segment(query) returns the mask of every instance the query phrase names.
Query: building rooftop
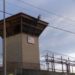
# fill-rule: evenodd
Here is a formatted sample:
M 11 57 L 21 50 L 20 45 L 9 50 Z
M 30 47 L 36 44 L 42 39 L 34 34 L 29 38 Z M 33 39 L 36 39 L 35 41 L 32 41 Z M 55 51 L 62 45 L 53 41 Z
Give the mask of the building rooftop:
M 9 36 L 22 32 L 29 33 L 30 34 L 39 36 L 46 27 L 48 24 L 48 23 L 38 19 L 39 18 L 35 18 L 31 16 L 21 12 L 21 13 L 16 14 L 7 18 L 6 19 L 6 27 L 7 31 L 6 29 L 7 36 Z M 0 20 L 0 36 L 2 36 L 3 32 L 3 20 Z

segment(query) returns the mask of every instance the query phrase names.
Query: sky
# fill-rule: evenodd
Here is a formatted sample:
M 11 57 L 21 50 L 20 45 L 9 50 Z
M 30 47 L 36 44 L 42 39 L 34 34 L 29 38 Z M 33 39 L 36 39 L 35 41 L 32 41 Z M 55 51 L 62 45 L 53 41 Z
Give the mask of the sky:
M 40 36 L 39 39 L 39 44 L 40 52 L 44 52 L 42 51 L 47 50 L 55 52 L 60 53 L 74 57 L 75 57 L 75 34 L 73 34 L 63 31 L 55 29 L 50 27 L 50 25 L 53 26 L 57 27 L 73 32 L 75 32 L 75 0 L 6 0 L 6 12 L 8 12 L 12 14 L 15 14 L 19 12 L 23 12 L 28 14 L 32 16 L 37 18 L 38 15 L 41 15 L 41 20 L 43 20 L 49 23 L 47 27 Z M 3 0 L 0 0 L 0 10 L 3 10 Z M 0 50 L 2 54 L 2 40 L 0 37 Z M 0 13 L 0 19 L 2 19 L 2 13 Z M 11 15 L 7 15 L 6 13 L 6 17 L 9 16 Z M 37 7 L 39 8 L 36 8 Z M 44 10 L 41 10 L 42 9 Z

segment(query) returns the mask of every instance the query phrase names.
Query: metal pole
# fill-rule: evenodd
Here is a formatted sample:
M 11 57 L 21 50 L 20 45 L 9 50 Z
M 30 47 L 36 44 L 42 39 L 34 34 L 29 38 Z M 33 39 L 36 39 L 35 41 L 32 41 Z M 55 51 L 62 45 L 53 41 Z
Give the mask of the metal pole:
M 6 27 L 5 14 L 5 0 L 3 0 L 3 67 L 4 75 L 6 75 Z
M 72 67 L 72 74 L 73 72 L 73 65 Z
M 46 64 L 47 68 L 47 71 L 49 71 L 49 64 L 48 53 L 47 53 L 45 57 Z
M 63 63 L 63 59 L 61 55 L 61 60 L 62 70 L 62 74 L 64 72 Z

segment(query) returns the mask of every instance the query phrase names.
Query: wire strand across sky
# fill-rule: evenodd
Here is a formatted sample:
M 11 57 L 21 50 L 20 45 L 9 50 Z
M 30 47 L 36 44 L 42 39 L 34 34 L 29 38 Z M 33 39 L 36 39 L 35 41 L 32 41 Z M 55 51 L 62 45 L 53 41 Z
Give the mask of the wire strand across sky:
M 75 32 L 70 31 L 65 29 L 54 26 L 49 25 L 48 27 L 55 29 L 66 32 L 71 34 L 75 34 Z M 13 14 L 6 12 L 5 13 L 11 16 L 13 15 Z M 1 13 L 4 13 L 2 12 L 4 11 L 0 10 Z
M 40 10 L 41 11 L 42 9 L 43 12 L 47 12 L 48 14 L 52 14 L 63 18 L 69 20 L 73 22 L 75 22 L 75 21 L 69 18 L 59 15 L 57 15 L 57 14 L 46 10 L 33 5 L 22 0 L 16 0 L 22 2 L 23 3 L 33 7 Z M 62 31 L 72 34 L 75 34 L 75 32 L 70 31 L 56 26 L 48 25 L 48 27 Z M 7 14 L 11 16 L 14 15 L 8 12 L 4 12 Z M 3 13 L 3 10 L 0 10 L 1 13 Z M 21 8 L 22 8 L 22 7 L 21 6 Z M 23 7 L 23 9 L 24 9 L 24 8 Z
M 16 0 L 22 2 L 24 4 L 26 4 L 30 6 L 40 10 L 41 11 L 45 12 L 49 14 L 52 14 L 59 17 L 66 19 L 75 23 L 75 20 L 70 19 L 72 18 L 61 16 L 63 15 L 59 15 L 55 13 L 42 8 L 36 6 L 32 4 L 26 2 L 22 0 Z

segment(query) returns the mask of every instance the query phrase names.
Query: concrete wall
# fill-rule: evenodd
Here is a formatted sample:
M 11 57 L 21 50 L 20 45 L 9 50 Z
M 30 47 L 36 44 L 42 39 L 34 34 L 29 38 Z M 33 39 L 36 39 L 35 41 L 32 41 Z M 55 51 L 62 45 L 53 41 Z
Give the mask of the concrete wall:
M 22 48 L 23 52 L 22 50 L 23 54 L 22 52 L 23 56 L 23 62 L 28 62 L 35 63 L 39 63 L 39 51 L 38 42 L 38 38 L 34 36 L 33 35 L 34 39 L 34 42 L 35 40 L 34 44 L 32 44 L 28 43 L 28 38 L 27 40 L 28 36 L 28 35 L 23 34 L 22 37 Z M 25 57 L 26 57 L 26 58 L 25 59 Z
M 22 46 L 21 41 L 21 34 L 17 34 L 19 35 L 16 35 L 8 37 L 7 37 L 6 41 L 7 43 L 6 47 L 7 45 L 7 50 L 6 48 L 7 51 L 6 52 L 7 56 L 6 54 L 7 58 L 7 71 L 10 72 L 14 72 L 15 69 L 20 67 L 20 63 L 17 62 L 22 62 L 22 48 L 21 44 Z
M 7 61 L 10 62 L 21 62 L 22 50 L 22 49 L 21 45 L 22 47 L 21 42 L 21 34 L 17 34 L 19 35 L 16 35 L 8 37 L 7 37 L 6 41 L 7 43 L 6 47 L 7 45 Z
M 23 58 L 22 56 L 24 64 L 27 64 L 22 66 L 25 67 L 27 67 L 27 65 L 30 65 L 28 67 L 32 68 L 31 67 L 35 68 L 35 69 L 40 67 L 39 64 L 40 63 L 39 58 L 39 50 L 38 41 L 38 37 L 34 36 L 32 36 L 34 40 L 34 43 L 28 43 L 28 39 L 29 35 L 27 34 L 22 34 L 22 54 Z
M 11 66 L 14 68 L 21 65 L 22 67 L 28 69 L 28 68 L 31 69 L 39 69 L 40 67 L 39 62 L 40 64 L 39 57 L 39 50 L 38 41 L 38 37 L 33 36 L 34 38 L 35 43 L 33 44 L 28 43 L 28 36 L 30 35 L 23 33 L 21 33 L 16 35 L 8 37 L 7 36 L 6 42 L 7 40 L 7 46 L 6 44 L 7 48 L 7 65 L 10 69 Z M 21 63 L 16 63 L 19 62 Z

